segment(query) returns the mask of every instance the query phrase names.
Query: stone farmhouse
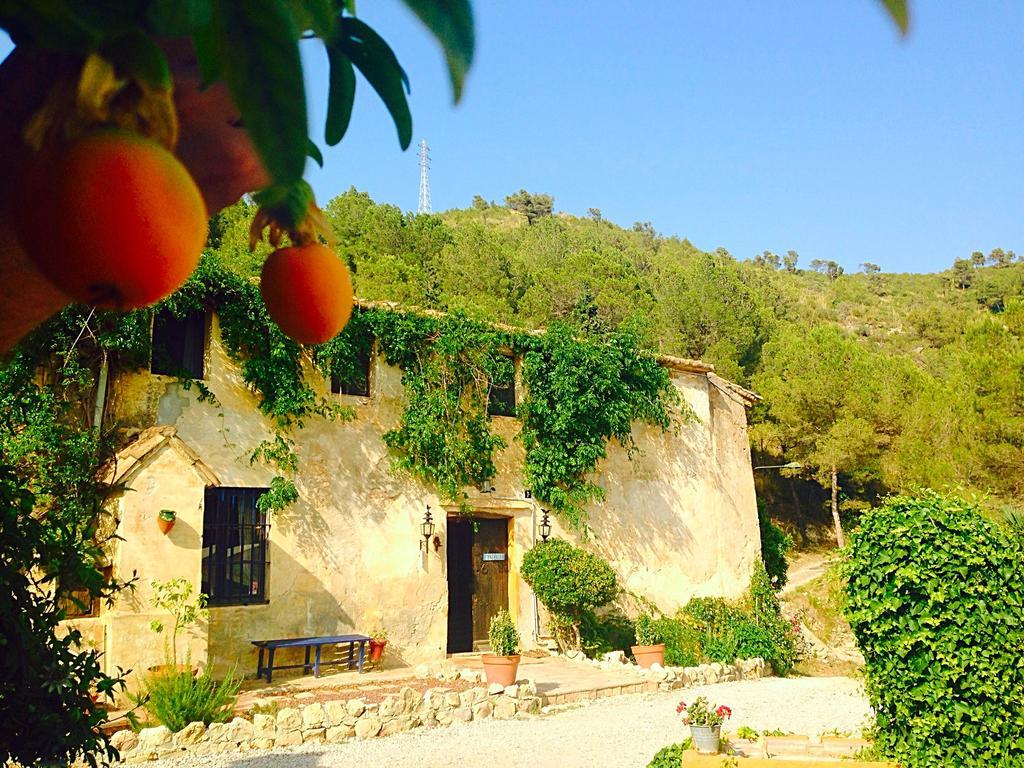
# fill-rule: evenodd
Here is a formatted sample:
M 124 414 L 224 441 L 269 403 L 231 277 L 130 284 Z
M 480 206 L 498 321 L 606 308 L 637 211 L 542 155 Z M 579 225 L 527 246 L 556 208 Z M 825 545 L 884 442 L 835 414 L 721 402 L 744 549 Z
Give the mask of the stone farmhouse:
M 212 391 L 218 402 L 211 403 L 154 364 L 152 371 L 122 372 L 112 379 L 107 418 L 135 428 L 136 436 L 118 456 L 110 476 L 125 489 L 113 500 L 118 536 L 107 564 L 122 578 L 137 573 L 137 589 L 119 594 L 114 605 L 85 606 L 73 620 L 87 641 L 103 651 L 104 665 L 139 671 L 164 660 L 163 640 L 149 628 L 157 614 L 152 607 L 150 581 L 185 577 L 210 598 L 209 618 L 185 637 L 193 663 L 252 674 L 257 667 L 253 640 L 387 630 L 389 665 L 417 664 L 480 648 L 493 612 L 508 607 L 528 648 L 546 644 L 545 614 L 518 573 L 523 554 L 540 539 L 543 510 L 524 483 L 517 419 L 494 414 L 492 426 L 509 444 L 497 458 L 497 475 L 489 486 L 469 490 L 469 514 L 443 502 L 429 486 L 395 472 L 381 435 L 399 423 L 405 395 L 399 370 L 372 353 L 364 362 L 366 383 L 332 381 L 310 366 L 307 376 L 323 394 L 353 408 L 356 418 L 343 422 L 312 418 L 293 435 L 301 466 L 294 480 L 301 499 L 283 512 L 263 514 L 255 503 L 277 472 L 248 460 L 254 445 L 273 436 L 272 426 L 221 343 L 217 314 L 205 311 L 180 320 L 157 316 L 157 346 Z M 709 364 L 667 357 L 660 360 L 699 419 L 674 432 L 634 425 L 639 454 L 631 459 L 613 443 L 595 478 L 607 498 L 589 509 L 591 534 L 583 543 L 611 563 L 624 589 L 671 613 L 693 596 L 739 596 L 761 550 L 745 412 L 758 396 L 717 376 Z M 515 386 L 495 394 L 493 413 L 505 413 L 521 394 Z M 176 511 L 176 525 L 165 535 L 157 525 L 160 510 Z M 553 535 L 580 542 L 578 533 L 562 530 L 552 514 Z M 435 530 L 427 539 L 420 532 L 429 505 Z

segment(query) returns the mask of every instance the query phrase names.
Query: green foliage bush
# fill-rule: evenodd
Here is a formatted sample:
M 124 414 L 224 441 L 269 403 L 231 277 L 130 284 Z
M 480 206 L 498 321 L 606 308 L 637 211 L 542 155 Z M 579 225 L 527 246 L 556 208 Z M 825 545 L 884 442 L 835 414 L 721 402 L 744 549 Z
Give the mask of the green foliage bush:
M 536 545 L 525 554 L 521 568 L 522 577 L 531 587 L 539 600 L 554 616 L 565 624 L 570 636 L 563 639 L 574 648 L 580 648 L 580 624 L 586 614 L 611 602 L 616 596 L 618 589 L 615 573 L 607 563 L 595 554 L 573 545 L 562 539 L 554 538 Z
M 628 656 L 631 652 L 631 646 L 635 644 L 635 635 L 634 624 L 625 616 L 618 612 L 611 612 L 600 616 L 592 612 L 585 612 L 580 623 L 581 648 L 590 658 L 600 658 L 603 654 L 613 651 L 621 651 Z
M 702 634 L 680 618 L 659 617 L 655 622 L 657 632 L 665 645 L 665 664 L 672 666 L 695 666 L 701 663 L 704 657 L 701 642 Z
M 681 742 L 664 747 L 657 752 L 647 766 L 647 768 L 679 768 L 683 757 L 683 753 L 692 748 L 692 739 L 688 737 Z
M 761 634 L 749 628 L 744 629 L 745 642 L 752 644 L 760 642 L 767 638 L 772 650 L 767 655 L 759 653 L 773 668 L 777 674 L 785 676 L 791 670 L 797 659 L 797 648 L 796 637 L 792 624 L 783 616 L 777 595 L 763 562 L 757 561 L 754 567 L 748 592 L 754 624 Z M 741 638 L 737 635 L 737 652 L 742 657 L 746 657 Z
M 876 742 L 884 754 L 911 768 L 939 766 L 1004 766 L 1024 764 L 1024 556 L 1021 545 L 980 514 L 976 506 L 960 499 L 927 491 L 919 495 L 893 497 L 864 516 L 849 545 L 845 574 L 848 580 L 846 613 L 866 662 L 867 690 L 877 718 Z
M 776 589 L 780 589 L 788 582 L 788 568 L 787 555 L 794 545 L 793 538 L 773 522 L 769 516 L 763 503 L 758 499 L 758 512 L 762 557 L 764 566 L 772 583 Z
M 489 626 L 488 637 L 492 655 L 509 656 L 517 655 L 520 650 L 520 635 L 507 609 L 501 609 L 491 619 Z
M 211 723 L 227 721 L 232 715 L 241 681 L 230 674 L 221 681 L 214 680 L 208 669 L 194 677 L 192 671 L 187 669 L 148 674 L 145 683 L 144 709 L 157 721 L 176 733 L 191 722 Z
M 662 638 L 655 620 L 648 613 L 643 613 L 637 619 L 635 625 L 635 633 L 637 645 L 642 646 L 652 646 L 662 642 Z

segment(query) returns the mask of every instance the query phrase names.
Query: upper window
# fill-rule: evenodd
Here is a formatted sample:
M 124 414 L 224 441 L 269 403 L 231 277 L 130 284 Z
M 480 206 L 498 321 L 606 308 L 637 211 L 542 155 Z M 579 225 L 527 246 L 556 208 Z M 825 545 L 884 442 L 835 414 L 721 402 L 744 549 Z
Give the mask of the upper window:
M 206 326 L 206 313 L 201 311 L 190 312 L 182 317 L 176 317 L 167 310 L 160 310 L 155 316 L 153 326 L 151 372 L 158 374 L 180 376 L 184 375 L 196 379 L 202 379 L 204 375 L 204 361 Z
M 67 619 L 94 617 L 99 615 L 99 607 L 100 599 L 92 595 L 89 589 L 85 587 L 74 586 L 61 589 L 58 603 Z M 112 579 L 113 570 L 112 565 L 101 568 L 102 577 L 104 582 L 108 582 Z
M 208 596 L 210 605 L 240 605 L 267 602 L 266 589 L 268 566 L 268 528 L 266 514 L 258 507 L 258 500 L 269 489 L 212 487 L 206 490 L 203 522 L 201 590 Z
M 338 394 L 369 397 L 370 393 L 371 364 L 372 359 L 372 342 L 357 352 L 355 369 L 347 376 L 331 375 L 331 393 Z
M 515 382 L 513 377 L 506 386 L 498 385 L 492 381 L 488 393 L 487 414 L 493 416 L 509 416 L 514 417 L 516 413 L 516 401 Z

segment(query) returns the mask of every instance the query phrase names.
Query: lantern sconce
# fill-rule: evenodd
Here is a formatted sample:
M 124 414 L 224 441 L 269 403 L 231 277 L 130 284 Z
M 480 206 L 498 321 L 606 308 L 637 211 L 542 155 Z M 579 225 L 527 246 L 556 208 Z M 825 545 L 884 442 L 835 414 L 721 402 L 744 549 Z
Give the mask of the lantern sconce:
M 428 547 L 431 537 L 433 536 L 435 527 L 429 505 L 427 505 L 425 514 L 422 522 L 420 525 L 420 532 L 422 539 L 420 543 L 420 547 L 424 552 L 428 552 Z
M 538 527 L 542 542 L 546 542 L 551 534 L 552 528 L 550 521 L 549 512 L 547 509 L 542 509 L 543 514 Z

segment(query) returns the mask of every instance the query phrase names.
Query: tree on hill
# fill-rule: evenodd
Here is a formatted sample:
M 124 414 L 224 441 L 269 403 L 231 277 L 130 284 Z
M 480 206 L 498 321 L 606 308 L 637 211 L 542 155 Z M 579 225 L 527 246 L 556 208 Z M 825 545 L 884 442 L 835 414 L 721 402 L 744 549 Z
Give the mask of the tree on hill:
M 517 193 L 506 196 L 506 203 L 509 208 L 525 215 L 529 224 L 533 224 L 539 219 L 546 216 L 551 216 L 553 211 L 553 197 L 546 194 L 537 194 L 528 192 L 524 189 L 520 189 Z
M 828 275 L 830 281 L 834 281 L 840 276 L 844 274 L 844 268 L 834 261 L 830 260 L 815 259 L 811 261 L 810 265 L 812 270 Z
M 951 270 L 952 276 L 952 282 L 955 287 L 964 290 L 971 286 L 974 276 L 974 259 L 970 260 L 957 258 L 954 262 Z
M 754 264 L 760 267 L 778 270 L 782 264 L 782 260 L 778 255 L 767 250 L 766 250 L 761 254 L 754 257 Z
M 792 273 L 797 272 L 797 265 L 799 260 L 799 256 L 797 252 L 793 250 L 789 250 L 783 258 L 783 264 L 785 271 Z
M 895 422 L 898 412 L 889 411 L 896 388 L 892 384 L 889 359 L 873 352 L 835 327 L 821 326 L 809 329 L 788 325 L 764 346 L 761 370 L 754 378 L 754 386 L 768 405 L 766 431 L 780 445 L 785 447 L 786 457 L 797 461 L 820 482 L 831 489 L 831 510 L 838 546 L 843 547 L 845 542 L 839 509 L 840 475 L 870 471 L 876 466 L 882 451 L 896 431 Z
M 861 270 L 866 274 L 876 274 L 881 272 L 881 267 L 874 263 L 869 262 L 865 262 L 860 265 Z

